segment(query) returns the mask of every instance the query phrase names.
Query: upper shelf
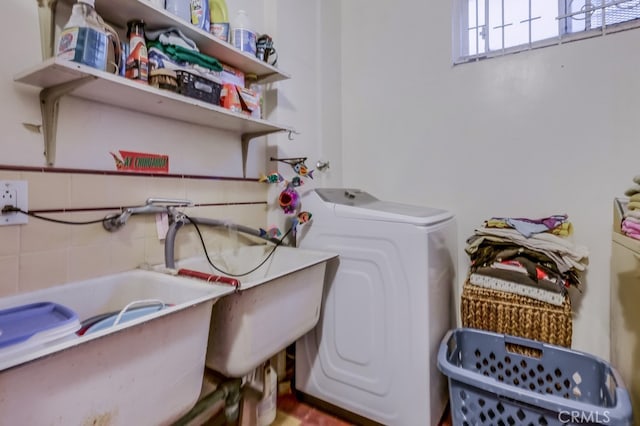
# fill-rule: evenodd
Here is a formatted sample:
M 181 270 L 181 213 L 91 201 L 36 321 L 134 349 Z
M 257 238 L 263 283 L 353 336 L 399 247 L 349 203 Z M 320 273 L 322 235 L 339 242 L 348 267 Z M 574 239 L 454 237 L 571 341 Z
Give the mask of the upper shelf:
M 262 119 L 254 119 L 221 107 L 165 90 L 160 89 L 80 64 L 56 58 L 50 58 L 42 63 L 16 76 L 15 81 L 45 89 L 89 76 L 96 78 L 73 90 L 70 95 L 89 100 L 149 114 L 246 134 L 264 134 L 282 131 L 293 131 L 292 129 L 274 124 Z
M 186 36 L 194 41 L 202 53 L 212 56 L 223 62 L 239 69 L 247 73 L 255 73 L 260 81 L 266 83 L 289 79 L 290 75 L 249 54 L 240 51 L 231 45 L 196 27 L 163 9 L 156 8 L 147 0 L 95 0 L 96 11 L 102 16 L 104 20 L 126 29 L 126 23 L 133 19 L 143 19 L 148 29 L 157 29 L 169 27 L 178 27 Z M 72 0 L 63 0 L 68 3 L 72 3 Z

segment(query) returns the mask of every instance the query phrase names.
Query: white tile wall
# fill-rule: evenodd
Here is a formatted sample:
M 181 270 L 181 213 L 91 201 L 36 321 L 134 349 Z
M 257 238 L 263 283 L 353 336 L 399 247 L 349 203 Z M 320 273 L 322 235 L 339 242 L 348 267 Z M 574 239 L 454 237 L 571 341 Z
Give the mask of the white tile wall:
M 0 297 L 39 289 L 135 268 L 144 263 L 153 264 L 164 263 L 164 246 L 157 234 L 154 216 L 134 216 L 119 230 L 111 233 L 104 230 L 101 224 L 74 226 L 52 223 L 30 217 L 27 225 L 0 227 Z M 29 210 L 97 209 L 95 210 L 42 214 L 48 217 L 73 221 L 88 221 L 102 218 L 113 211 L 97 208 L 142 205 L 150 197 L 189 199 L 197 204 L 219 204 L 239 202 L 249 202 L 258 204 L 238 205 L 204 206 L 185 209 L 188 215 L 231 220 L 237 223 L 255 227 L 266 227 L 267 206 L 259 203 L 267 201 L 267 185 L 258 182 L 170 177 L 124 176 L 78 173 L 64 173 L 21 171 L 0 171 L 0 180 L 28 180 Z M 201 244 L 193 227 L 185 226 L 178 234 L 176 241 L 176 255 L 178 259 L 202 253 Z M 203 235 L 209 251 L 236 245 L 237 240 L 226 232 L 203 228 Z

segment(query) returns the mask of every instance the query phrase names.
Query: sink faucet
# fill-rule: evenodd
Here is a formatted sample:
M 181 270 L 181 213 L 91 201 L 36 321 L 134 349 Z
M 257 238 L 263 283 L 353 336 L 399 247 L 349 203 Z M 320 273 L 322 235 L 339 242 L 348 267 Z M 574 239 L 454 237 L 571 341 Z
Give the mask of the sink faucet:
M 180 214 L 175 208 L 182 207 L 193 206 L 193 202 L 187 200 L 163 198 L 148 198 L 144 206 L 128 207 L 124 209 L 119 213 L 108 215 L 103 222 L 103 226 L 107 231 L 112 232 L 121 228 L 132 215 L 166 213 L 169 215 L 170 222 L 174 222 Z

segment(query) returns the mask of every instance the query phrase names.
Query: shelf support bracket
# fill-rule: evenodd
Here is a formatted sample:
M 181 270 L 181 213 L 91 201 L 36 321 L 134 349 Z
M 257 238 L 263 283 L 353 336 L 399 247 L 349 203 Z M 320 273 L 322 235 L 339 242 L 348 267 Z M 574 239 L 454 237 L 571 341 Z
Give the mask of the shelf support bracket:
M 45 60 L 53 56 L 54 45 L 55 17 L 56 9 L 58 0 L 37 0 L 39 18 L 41 43 L 42 59 Z
M 46 159 L 47 165 L 54 166 L 56 150 L 56 139 L 58 115 L 58 109 L 59 99 L 63 96 L 71 92 L 81 86 L 97 78 L 89 75 L 81 78 L 64 83 L 41 90 L 39 97 L 40 101 L 42 120 L 42 125 L 44 140 L 44 154 Z
M 249 143 L 254 139 L 260 137 L 279 132 L 287 131 L 290 132 L 293 130 L 287 129 L 277 129 L 279 130 L 274 130 L 258 132 L 248 133 L 243 133 L 241 137 L 242 149 L 243 174 L 246 179 L 246 169 L 248 154 Z

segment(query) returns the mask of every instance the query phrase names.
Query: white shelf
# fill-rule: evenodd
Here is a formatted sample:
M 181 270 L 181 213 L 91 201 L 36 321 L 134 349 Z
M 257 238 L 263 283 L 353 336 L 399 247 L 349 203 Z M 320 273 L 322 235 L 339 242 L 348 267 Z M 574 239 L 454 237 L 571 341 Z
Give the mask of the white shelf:
M 67 95 L 143 113 L 229 131 L 241 134 L 243 162 L 243 175 L 246 175 L 246 158 L 250 141 L 254 138 L 277 132 L 286 131 L 295 133 L 294 129 L 233 112 L 224 108 L 165 90 L 159 89 L 77 63 L 56 58 L 50 58 L 42 63 L 14 77 L 14 81 L 41 88 L 40 99 L 42 112 L 45 153 L 48 165 L 53 165 L 55 160 L 56 131 L 57 127 L 57 109 L 58 101 L 61 96 Z
M 195 42 L 201 52 L 248 73 L 255 73 L 262 82 L 271 82 L 289 79 L 290 75 L 249 54 L 243 53 L 231 45 L 196 27 L 163 9 L 156 8 L 147 0 L 96 0 L 95 4 L 97 12 L 102 16 L 104 20 L 125 29 L 126 23 L 133 19 L 143 19 L 147 29 L 151 30 L 177 26 L 184 34 Z M 63 0 L 68 3 L 73 3 L 69 0 Z
M 69 95 L 76 97 L 140 112 L 206 126 L 242 133 L 258 133 L 292 130 L 260 119 L 254 119 L 228 110 L 224 108 L 165 90 L 160 89 L 86 66 L 77 63 L 56 58 L 50 58 L 39 65 L 16 76 L 15 81 L 44 89 L 50 88 L 88 76 L 95 77 L 95 79 L 73 90 Z

